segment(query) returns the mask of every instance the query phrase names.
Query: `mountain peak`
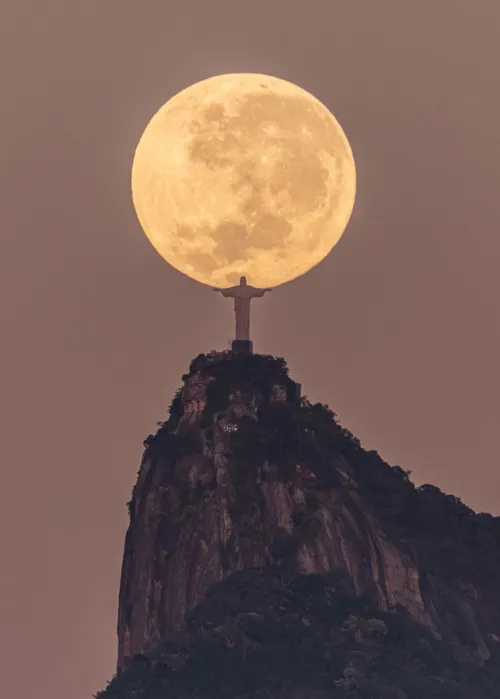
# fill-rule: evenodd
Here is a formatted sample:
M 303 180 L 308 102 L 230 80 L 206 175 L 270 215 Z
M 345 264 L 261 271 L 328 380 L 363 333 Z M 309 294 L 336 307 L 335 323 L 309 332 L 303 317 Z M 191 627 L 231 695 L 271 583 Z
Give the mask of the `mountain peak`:
M 366 451 L 349 431 L 343 428 L 327 405 L 313 404 L 301 395 L 301 387 L 290 378 L 285 359 L 269 356 L 211 352 L 194 358 L 170 406 L 168 419 L 145 442 L 145 452 L 129 506 L 130 522 L 126 538 L 119 598 L 119 673 L 128 667 L 135 656 L 148 657 L 175 635 L 185 632 L 187 622 L 212 591 L 246 571 L 281 570 L 295 576 L 341 576 L 346 595 L 366 599 L 383 615 L 398 609 L 434 639 L 451 644 L 473 661 L 482 663 L 497 652 L 500 622 L 496 593 L 500 568 L 498 551 L 499 519 L 474 513 L 459 500 L 430 485 L 416 489 L 405 470 L 387 465 L 375 452 Z M 489 557 L 479 571 L 475 565 L 480 554 Z

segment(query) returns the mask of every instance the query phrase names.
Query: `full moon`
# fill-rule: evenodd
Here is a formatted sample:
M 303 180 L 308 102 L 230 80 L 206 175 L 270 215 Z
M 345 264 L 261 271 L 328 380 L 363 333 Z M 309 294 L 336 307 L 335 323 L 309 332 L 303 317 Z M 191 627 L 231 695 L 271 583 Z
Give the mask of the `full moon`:
M 356 172 L 352 150 L 342 128 L 328 109 L 314 96 L 294 84 L 268 75 L 239 73 L 216 76 L 189 86 L 165 103 L 149 122 L 137 146 L 132 169 L 132 197 L 140 224 L 156 251 L 176 269 L 195 280 L 211 286 L 226 287 L 237 284 L 243 274 L 254 287 L 277 287 L 307 272 L 326 257 L 342 236 L 352 212 L 356 189 Z

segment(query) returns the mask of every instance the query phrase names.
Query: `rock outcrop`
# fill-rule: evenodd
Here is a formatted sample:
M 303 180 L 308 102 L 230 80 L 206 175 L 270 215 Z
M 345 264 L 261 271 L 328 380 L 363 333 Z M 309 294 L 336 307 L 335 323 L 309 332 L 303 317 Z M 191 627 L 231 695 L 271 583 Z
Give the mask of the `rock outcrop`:
M 482 661 L 489 657 L 500 636 L 500 616 L 497 592 L 499 520 L 472 512 L 453 497 L 449 507 L 469 518 L 470 532 L 487 529 L 493 542 L 484 554 L 494 558 L 487 572 L 476 571 L 473 562 L 479 550 L 471 533 L 460 561 L 443 533 L 426 526 L 447 509 L 440 505 L 433 511 L 437 488 L 415 489 L 404 470 L 387 466 L 375 453 L 364 451 L 354 437 L 339 425 L 328 407 L 313 404 L 300 396 L 300 386 L 291 380 L 283 360 L 262 356 L 234 356 L 225 352 L 196 357 L 171 406 L 169 419 L 145 443 L 145 452 L 129 506 L 130 524 L 126 536 L 119 599 L 118 641 L 118 670 L 122 670 L 135 655 L 149 653 L 173 632 L 182 629 L 187 615 L 201 603 L 208 591 L 240 570 L 283 565 L 308 573 L 341 572 L 354 595 L 370 597 L 383 612 L 401 607 L 436 637 L 450 641 L 467 656 Z

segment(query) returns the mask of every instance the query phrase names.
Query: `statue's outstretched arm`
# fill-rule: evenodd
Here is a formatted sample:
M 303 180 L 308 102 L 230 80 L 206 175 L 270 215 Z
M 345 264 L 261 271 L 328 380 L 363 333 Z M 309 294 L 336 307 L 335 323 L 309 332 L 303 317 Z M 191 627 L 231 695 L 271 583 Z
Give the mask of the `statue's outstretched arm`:
M 264 296 L 266 292 L 272 291 L 272 289 L 270 288 L 266 288 L 262 289 L 257 289 L 253 290 L 252 295 L 252 296 L 256 297 L 260 297 Z
M 234 297 L 234 292 L 233 288 L 226 288 L 228 289 L 220 288 L 212 288 L 212 291 L 220 292 L 224 297 Z

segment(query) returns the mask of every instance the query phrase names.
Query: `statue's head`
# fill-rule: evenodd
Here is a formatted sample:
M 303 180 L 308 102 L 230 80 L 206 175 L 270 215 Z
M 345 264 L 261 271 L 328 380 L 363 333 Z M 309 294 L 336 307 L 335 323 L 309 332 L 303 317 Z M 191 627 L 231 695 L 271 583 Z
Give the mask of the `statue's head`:
M 242 276 L 240 279 L 240 285 L 243 286 L 247 284 L 247 281 L 245 276 Z

